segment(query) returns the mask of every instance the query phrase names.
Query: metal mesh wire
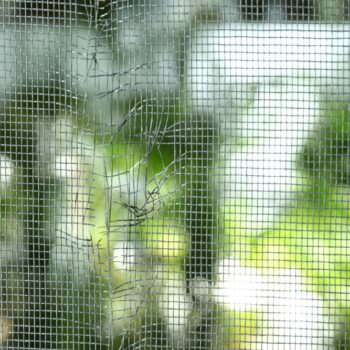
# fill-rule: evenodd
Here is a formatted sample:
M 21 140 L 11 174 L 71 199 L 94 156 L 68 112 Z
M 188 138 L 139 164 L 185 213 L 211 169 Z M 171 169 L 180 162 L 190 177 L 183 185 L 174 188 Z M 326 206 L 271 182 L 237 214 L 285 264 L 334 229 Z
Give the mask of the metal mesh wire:
M 349 350 L 350 284 L 350 191 L 349 187 L 350 15 L 348 0 L 22 0 L 1 0 L 0 11 L 0 349 L 112 349 Z

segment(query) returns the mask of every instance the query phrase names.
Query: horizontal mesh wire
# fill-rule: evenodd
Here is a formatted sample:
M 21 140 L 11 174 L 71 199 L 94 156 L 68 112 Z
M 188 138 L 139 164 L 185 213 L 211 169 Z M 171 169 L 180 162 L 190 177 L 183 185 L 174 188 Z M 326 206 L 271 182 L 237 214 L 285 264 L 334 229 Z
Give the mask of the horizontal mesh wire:
M 350 50 L 349 0 L 61 0 L 0 0 L 0 349 L 122 350 L 133 349 L 274 350 L 349 350 L 350 286 L 349 148 Z

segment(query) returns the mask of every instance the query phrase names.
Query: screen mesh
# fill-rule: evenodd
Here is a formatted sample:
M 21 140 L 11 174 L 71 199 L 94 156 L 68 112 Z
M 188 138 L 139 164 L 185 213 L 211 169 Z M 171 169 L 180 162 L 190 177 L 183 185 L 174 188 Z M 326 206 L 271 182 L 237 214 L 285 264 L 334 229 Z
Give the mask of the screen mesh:
M 349 112 L 350 90 L 350 13 L 348 0 L 1 0 L 0 11 L 0 349 L 114 350 L 121 349 L 313 350 L 350 350 L 350 212 L 350 129 Z

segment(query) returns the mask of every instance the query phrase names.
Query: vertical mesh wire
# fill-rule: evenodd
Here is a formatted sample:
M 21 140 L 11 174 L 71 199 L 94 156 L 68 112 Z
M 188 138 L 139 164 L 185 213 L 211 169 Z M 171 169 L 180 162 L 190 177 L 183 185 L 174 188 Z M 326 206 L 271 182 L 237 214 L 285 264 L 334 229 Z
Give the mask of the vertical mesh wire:
M 120 349 L 349 350 L 350 284 L 349 148 L 350 54 L 349 0 L 155 0 L 0 0 L 0 349 L 115 350 Z

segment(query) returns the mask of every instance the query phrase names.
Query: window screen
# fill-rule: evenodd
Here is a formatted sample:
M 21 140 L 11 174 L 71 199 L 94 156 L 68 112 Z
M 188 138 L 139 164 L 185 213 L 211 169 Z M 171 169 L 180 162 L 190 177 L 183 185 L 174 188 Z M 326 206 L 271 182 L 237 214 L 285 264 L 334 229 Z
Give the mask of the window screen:
M 163 349 L 242 350 L 350 350 L 350 128 L 349 113 L 350 91 L 350 2 L 346 0 L 1 0 L 0 11 L 0 349 L 109 350 Z

